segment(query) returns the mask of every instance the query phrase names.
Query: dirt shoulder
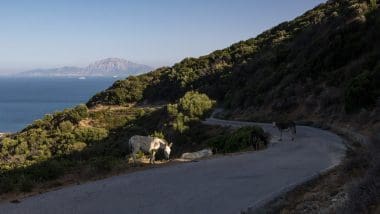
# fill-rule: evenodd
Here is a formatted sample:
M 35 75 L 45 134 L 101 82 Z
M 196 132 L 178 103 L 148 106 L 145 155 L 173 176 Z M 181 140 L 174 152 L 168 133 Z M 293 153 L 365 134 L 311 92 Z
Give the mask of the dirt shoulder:
M 330 128 L 335 132 L 340 134 L 346 139 L 348 146 L 347 154 L 342 164 L 328 171 L 282 195 L 269 202 L 262 207 L 256 208 L 250 208 L 246 211 L 241 213 L 249 214 L 254 213 L 353 213 L 376 213 L 380 210 L 380 206 L 376 201 L 379 196 L 376 189 L 376 185 L 379 181 L 376 182 L 378 174 L 370 173 L 379 167 L 378 161 L 375 157 L 379 146 L 368 141 L 368 138 L 363 135 L 354 133 L 344 129 Z M 351 202 L 354 197 L 356 205 Z M 367 200 L 366 197 L 371 199 Z
M 353 176 L 346 176 L 346 173 L 342 173 L 344 167 L 341 165 L 317 177 L 295 188 L 289 192 L 271 201 L 263 207 L 258 209 L 249 209 L 245 214 L 256 213 L 306 213 L 336 213 L 339 208 L 342 207 L 347 198 L 347 191 L 349 184 L 353 180 Z

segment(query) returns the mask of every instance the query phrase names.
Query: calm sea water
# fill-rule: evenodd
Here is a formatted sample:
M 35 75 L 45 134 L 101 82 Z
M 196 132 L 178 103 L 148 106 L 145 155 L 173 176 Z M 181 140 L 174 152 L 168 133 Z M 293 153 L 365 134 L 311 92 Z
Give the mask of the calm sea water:
M 42 118 L 45 114 L 71 107 L 81 103 L 85 103 L 94 94 L 109 87 L 116 79 L 112 78 L 89 78 L 82 80 L 74 78 L 6 78 L 0 77 L 0 132 L 15 132 L 22 129 L 36 119 Z

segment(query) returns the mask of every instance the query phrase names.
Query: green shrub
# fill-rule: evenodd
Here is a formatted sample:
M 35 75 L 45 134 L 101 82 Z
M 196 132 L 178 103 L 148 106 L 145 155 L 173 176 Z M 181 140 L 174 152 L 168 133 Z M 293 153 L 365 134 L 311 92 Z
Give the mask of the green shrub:
M 107 130 L 103 128 L 87 127 L 80 127 L 74 130 L 75 137 L 75 140 L 88 143 L 91 143 L 103 140 L 104 139 L 108 136 L 108 132 Z
M 370 2 L 370 9 L 372 10 L 376 10 L 378 8 L 377 4 L 377 0 L 369 0 Z
M 82 104 L 70 109 L 66 109 L 63 111 L 54 113 L 52 116 L 52 121 L 54 125 L 54 126 L 58 126 L 60 123 L 65 121 L 69 121 L 74 124 L 78 124 L 81 120 L 89 116 L 88 109 L 85 105 Z
M 206 94 L 202 94 L 198 92 L 194 91 L 189 91 L 181 98 L 180 99 L 178 105 L 178 110 L 186 115 L 190 118 L 203 118 L 207 112 L 208 113 L 212 109 L 215 103 L 215 101 L 211 100 Z
M 1 175 L 0 173 L 0 193 L 6 193 L 14 191 L 16 188 L 16 186 L 15 179 L 12 179 L 14 178 L 6 175 L 7 174 Z
M 374 82 L 373 75 L 369 72 L 363 72 L 363 73 L 354 78 L 347 86 L 345 92 L 345 108 L 347 112 L 352 112 L 360 109 L 361 108 L 369 108 L 375 105 L 377 96 L 375 92 L 376 86 Z
M 103 92 L 97 94 L 88 101 L 87 106 L 94 106 L 98 104 L 104 104 L 117 105 L 140 101 L 143 97 L 143 92 L 147 85 L 147 82 L 142 78 L 131 76 L 124 80 L 119 80 L 114 83 L 110 88 Z
M 68 133 L 66 132 L 71 132 L 73 128 L 73 124 L 69 121 L 64 121 L 59 124 L 59 129 L 63 132 Z
M 74 142 L 76 143 L 72 144 L 72 151 L 80 152 L 80 151 L 84 150 L 87 146 L 87 144 L 83 142 Z
M 52 127 L 51 120 L 54 118 L 50 115 L 44 115 L 46 116 L 42 119 L 35 120 L 31 126 L 28 128 L 36 128 L 47 129 L 51 129 Z
M 97 157 L 99 158 L 94 158 L 92 161 L 92 165 L 96 171 L 105 172 L 111 171 L 117 164 L 117 160 L 113 157 Z
M 209 113 L 210 113 L 212 109 L 215 104 L 215 101 L 211 100 L 207 95 L 203 94 L 193 91 L 189 91 L 179 100 L 177 104 L 167 104 L 167 111 L 172 118 L 172 127 L 176 130 L 182 133 L 189 128 L 187 124 L 191 121 L 197 121 L 205 117 Z
M 1 154 L 2 156 L 11 155 L 15 153 L 16 147 L 18 143 L 16 140 L 9 138 L 4 138 L 1 142 Z
M 26 169 L 26 173 L 30 175 L 31 177 L 32 178 L 39 182 L 51 180 L 58 178 L 64 174 L 64 165 L 60 162 L 56 160 L 50 160 L 39 164 L 33 165 Z
M 24 175 L 22 175 L 21 177 L 20 175 L 19 182 L 19 187 L 20 191 L 25 192 L 31 192 L 35 184 L 34 184 L 33 180 L 28 177 Z
M 78 122 L 87 117 L 88 117 L 88 108 L 86 107 L 87 106 L 82 104 L 77 106 L 73 109 L 71 109 L 67 112 L 68 116 L 68 120 L 69 120 L 75 124 L 80 123 Z

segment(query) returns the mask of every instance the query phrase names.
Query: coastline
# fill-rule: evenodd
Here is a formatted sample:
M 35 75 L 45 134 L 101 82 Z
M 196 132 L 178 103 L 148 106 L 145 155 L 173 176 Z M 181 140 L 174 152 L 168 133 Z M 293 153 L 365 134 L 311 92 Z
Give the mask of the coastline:
M 0 132 L 0 140 L 10 134 L 12 133 L 8 133 L 4 132 L 6 133 Z

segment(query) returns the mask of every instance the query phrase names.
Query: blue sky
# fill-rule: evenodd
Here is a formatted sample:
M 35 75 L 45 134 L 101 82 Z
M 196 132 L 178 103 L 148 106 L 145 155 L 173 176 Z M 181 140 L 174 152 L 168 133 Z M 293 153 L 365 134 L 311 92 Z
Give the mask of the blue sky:
M 154 66 L 170 65 L 188 56 L 196 57 L 227 46 L 238 41 L 250 38 L 283 21 L 290 20 L 324 1 L 320 0 L 123 0 L 5 0 L 0 5 L 0 72 L 13 72 L 36 68 L 44 68 L 68 65 L 84 66 L 93 61 L 109 57 L 121 57 L 129 60 Z

